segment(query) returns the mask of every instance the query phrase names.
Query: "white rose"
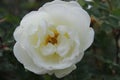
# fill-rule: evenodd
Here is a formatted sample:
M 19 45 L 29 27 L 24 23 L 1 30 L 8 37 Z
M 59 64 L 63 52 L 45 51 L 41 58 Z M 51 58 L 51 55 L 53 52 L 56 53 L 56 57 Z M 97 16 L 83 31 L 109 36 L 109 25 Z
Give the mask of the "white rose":
M 37 11 L 33 11 L 26 15 L 22 20 L 20 24 L 16 29 L 14 33 L 14 37 L 16 41 L 16 43 L 14 47 L 14 54 L 18 61 L 19 61 L 23 64 L 26 69 L 31 71 L 37 74 L 45 74 L 47 73 L 51 75 L 51 74 L 55 74 L 58 78 L 60 78 L 68 74 L 73 71 L 76 67 L 75 64 L 80 61 L 84 54 L 84 51 L 90 46 L 93 41 L 94 36 L 94 32 L 92 28 L 89 27 L 90 23 L 90 18 L 87 12 L 81 8 L 81 7 L 76 1 L 64 2 L 66 1 L 61 1 L 55 0 L 57 1 L 54 1 L 47 3 Z

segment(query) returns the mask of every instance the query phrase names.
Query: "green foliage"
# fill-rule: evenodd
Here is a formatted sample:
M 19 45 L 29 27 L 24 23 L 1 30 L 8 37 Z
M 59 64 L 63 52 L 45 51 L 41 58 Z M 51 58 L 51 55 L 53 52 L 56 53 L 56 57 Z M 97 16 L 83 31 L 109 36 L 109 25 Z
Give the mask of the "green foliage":
M 18 26 L 20 21 L 25 14 L 33 10 L 36 10 L 46 2 L 50 1 L 52 0 L 1 0 L 0 3 L 0 80 L 48 80 L 120 80 L 120 57 L 117 55 L 120 55 L 120 47 L 118 43 L 118 40 L 120 40 L 120 4 L 119 6 L 120 0 L 94 0 L 91 2 L 86 1 L 82 0 L 77 0 L 90 15 L 91 17 L 91 27 L 93 27 L 95 31 L 95 37 L 94 42 L 90 48 L 85 52 L 85 55 L 81 61 L 77 65 L 77 69 L 74 71 L 69 75 L 61 79 L 57 79 L 55 76 L 43 75 L 37 75 L 24 69 L 23 65 L 18 62 L 14 56 L 13 53 L 12 49 L 15 42 L 13 38 L 13 33 L 14 29 Z M 90 5 L 92 6 L 89 10 L 88 7 Z

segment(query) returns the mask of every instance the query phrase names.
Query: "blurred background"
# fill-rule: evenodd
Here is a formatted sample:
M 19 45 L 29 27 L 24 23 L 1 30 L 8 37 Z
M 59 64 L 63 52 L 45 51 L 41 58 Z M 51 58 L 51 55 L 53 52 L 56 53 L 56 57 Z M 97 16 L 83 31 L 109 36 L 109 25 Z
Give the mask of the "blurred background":
M 91 24 L 90 26 L 94 28 L 95 32 L 95 37 L 94 42 L 90 48 L 86 51 L 84 56 L 82 60 L 77 64 L 77 69 L 67 76 L 63 78 L 59 79 L 54 76 L 44 75 L 37 75 L 24 69 L 23 65 L 17 61 L 14 55 L 13 54 L 13 46 L 15 43 L 15 41 L 13 37 L 13 33 L 15 29 L 19 24 L 23 16 L 33 10 L 38 10 L 41 6 L 47 2 L 51 1 L 53 0 L 0 0 L 0 80 L 120 80 L 120 0 L 92 0 L 94 1 L 86 0 L 78 0 L 78 1 L 84 9 L 88 12 L 91 17 Z M 68 1 L 70 0 L 65 0 Z

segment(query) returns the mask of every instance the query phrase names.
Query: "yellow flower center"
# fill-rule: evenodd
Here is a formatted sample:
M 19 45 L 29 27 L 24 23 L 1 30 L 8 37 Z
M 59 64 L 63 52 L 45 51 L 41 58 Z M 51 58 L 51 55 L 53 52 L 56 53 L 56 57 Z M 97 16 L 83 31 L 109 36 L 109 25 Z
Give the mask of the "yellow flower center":
M 54 32 L 54 36 L 47 35 L 49 36 L 46 37 L 45 44 L 48 45 L 46 44 L 50 43 L 54 45 L 57 44 L 58 40 L 57 42 L 57 39 L 59 35 L 59 32 L 58 34 L 57 30 L 52 31 Z

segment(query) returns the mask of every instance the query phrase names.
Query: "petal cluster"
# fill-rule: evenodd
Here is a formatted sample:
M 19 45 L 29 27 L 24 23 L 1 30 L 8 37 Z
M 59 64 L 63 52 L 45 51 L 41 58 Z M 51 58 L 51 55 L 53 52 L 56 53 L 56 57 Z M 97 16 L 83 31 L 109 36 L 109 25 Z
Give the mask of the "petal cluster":
M 14 37 L 16 41 L 15 45 L 14 46 L 14 54 L 18 60 L 18 61 L 22 63 L 26 69 L 31 71 L 37 74 L 45 74 L 47 73 L 51 75 L 52 74 L 54 74 L 59 78 L 63 77 L 71 72 L 76 68 L 75 64 L 81 60 L 84 54 L 84 51 L 92 44 L 94 36 L 94 32 L 92 28 L 89 27 L 90 23 L 90 18 L 87 12 L 81 8 L 81 6 L 75 1 L 66 2 L 64 1 L 57 0 L 47 3 L 41 7 L 38 11 L 33 11 L 29 13 L 25 16 L 23 18 L 21 21 L 20 25 L 15 29 L 14 33 Z

